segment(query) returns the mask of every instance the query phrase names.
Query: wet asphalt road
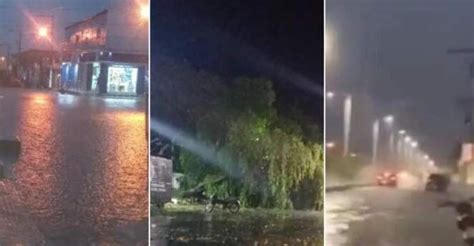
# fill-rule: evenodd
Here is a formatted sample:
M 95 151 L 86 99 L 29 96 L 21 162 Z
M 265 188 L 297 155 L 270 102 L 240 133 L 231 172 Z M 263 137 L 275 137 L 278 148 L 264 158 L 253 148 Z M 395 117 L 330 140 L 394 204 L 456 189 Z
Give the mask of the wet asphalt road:
M 235 214 L 229 212 L 218 210 L 211 213 L 207 213 L 201 210 L 187 211 L 167 211 L 162 215 L 151 218 L 151 246 L 200 245 L 213 245 L 217 246 L 224 245 L 286 245 L 323 246 L 323 217 L 321 213 L 310 211 L 275 212 L 271 210 L 257 209 L 247 209 Z
M 147 147 L 145 131 L 145 104 L 143 100 L 90 97 L 59 94 L 55 92 L 0 88 L 0 139 L 18 137 L 22 143 L 22 153 L 14 168 L 14 179 L 0 182 L 0 245 L 20 242 L 29 245 L 118 245 L 146 245 L 148 221 L 147 164 Z
M 448 198 L 456 200 L 461 199 L 461 193 L 452 190 L 446 195 L 425 192 L 420 189 L 404 189 L 377 187 L 368 188 L 357 188 L 331 192 L 326 195 L 326 232 L 327 245 L 334 246 L 350 245 L 359 246 L 396 246 L 400 245 L 411 246 L 432 246 L 463 245 L 459 231 L 457 231 L 455 222 L 456 216 L 453 210 L 448 208 L 438 208 L 437 203 Z

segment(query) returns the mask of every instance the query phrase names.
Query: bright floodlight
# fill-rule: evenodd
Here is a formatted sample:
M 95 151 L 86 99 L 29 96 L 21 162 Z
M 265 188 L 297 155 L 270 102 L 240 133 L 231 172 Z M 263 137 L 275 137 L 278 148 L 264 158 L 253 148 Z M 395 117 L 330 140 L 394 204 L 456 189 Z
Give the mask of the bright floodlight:
M 394 116 L 392 115 L 388 115 L 384 117 L 384 123 L 385 121 L 388 125 L 389 124 L 393 123 L 394 119 Z
M 406 133 L 406 131 L 404 130 L 400 130 L 397 132 L 401 135 L 405 135 Z
M 147 4 L 141 4 L 140 7 L 140 17 L 145 20 L 148 20 L 150 16 L 150 6 Z
M 0 59 L 2 60 L 0 61 L 5 61 L 5 57 L 3 55 Z
M 326 93 L 328 99 L 329 99 L 333 98 L 335 94 L 333 93 L 335 92 L 332 92 L 328 91 L 327 94 Z
M 412 143 L 411 141 L 411 146 L 414 148 L 418 147 L 418 142 L 414 141 Z
M 357 157 L 357 154 L 355 153 L 350 153 L 350 157 Z
M 429 160 L 429 165 L 434 166 L 435 164 L 435 163 L 432 159 L 430 162 Z
M 48 36 L 48 28 L 43 26 L 41 27 L 39 27 L 38 30 L 38 36 L 44 38 Z
M 410 136 L 406 136 L 405 138 L 405 142 L 409 143 L 411 141 L 411 137 Z
M 333 142 L 328 142 L 326 145 L 326 147 L 330 149 L 335 147 L 335 143 Z

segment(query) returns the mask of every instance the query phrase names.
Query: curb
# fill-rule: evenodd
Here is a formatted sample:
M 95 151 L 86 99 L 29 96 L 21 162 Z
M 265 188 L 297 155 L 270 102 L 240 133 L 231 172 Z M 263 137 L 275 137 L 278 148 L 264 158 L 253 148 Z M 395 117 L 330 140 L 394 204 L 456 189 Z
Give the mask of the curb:
M 358 188 L 362 188 L 375 186 L 375 184 L 371 183 L 367 183 L 365 184 L 352 184 L 336 186 L 328 187 L 325 188 L 326 192 L 335 192 L 348 190 Z

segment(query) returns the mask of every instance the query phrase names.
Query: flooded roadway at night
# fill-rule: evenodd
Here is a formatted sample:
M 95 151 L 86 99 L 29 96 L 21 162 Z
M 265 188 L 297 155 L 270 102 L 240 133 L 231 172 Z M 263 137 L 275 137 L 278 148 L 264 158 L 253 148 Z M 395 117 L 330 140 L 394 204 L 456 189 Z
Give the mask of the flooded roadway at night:
M 0 181 L 0 245 L 18 243 L 30 245 L 146 245 L 148 236 L 147 147 L 145 125 L 145 101 L 136 99 L 121 99 L 80 96 L 61 94 L 50 91 L 40 91 L 0 88 L 0 139 L 18 137 L 22 144 L 22 151 L 13 171 L 14 177 L 8 180 Z
M 233 214 L 227 211 L 217 210 L 211 213 L 206 213 L 203 207 L 198 206 L 182 209 L 167 209 L 151 219 L 151 246 L 197 245 L 283 245 L 323 246 L 323 217 L 321 212 L 311 211 L 284 211 L 260 209 L 242 209 L 239 213 Z

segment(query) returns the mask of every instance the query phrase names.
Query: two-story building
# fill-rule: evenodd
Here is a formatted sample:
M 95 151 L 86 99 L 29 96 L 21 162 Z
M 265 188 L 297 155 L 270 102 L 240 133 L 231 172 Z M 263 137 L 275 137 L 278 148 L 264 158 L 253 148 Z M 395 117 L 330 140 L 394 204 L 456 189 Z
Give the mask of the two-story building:
M 127 0 L 115 2 L 113 6 L 91 17 L 72 24 L 65 29 L 66 37 L 62 50 L 61 81 L 61 88 L 66 90 L 86 93 L 116 95 L 142 95 L 147 91 L 148 83 L 148 21 L 141 18 L 136 10 L 136 1 Z

